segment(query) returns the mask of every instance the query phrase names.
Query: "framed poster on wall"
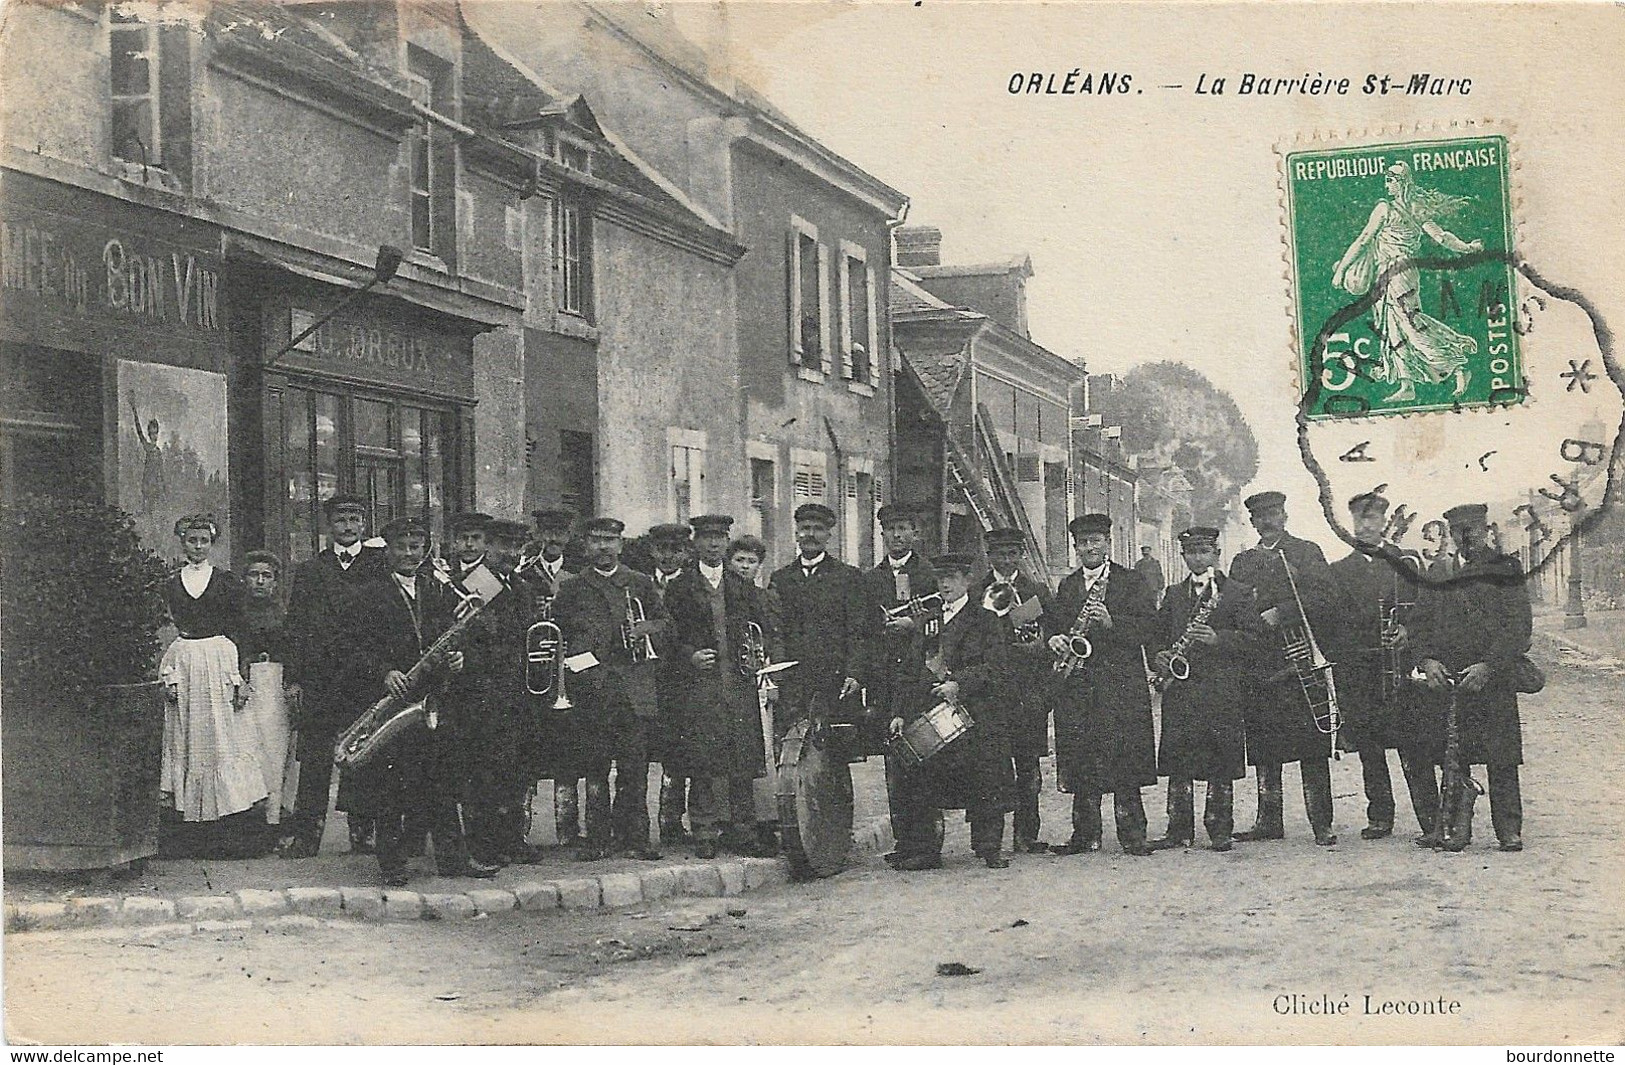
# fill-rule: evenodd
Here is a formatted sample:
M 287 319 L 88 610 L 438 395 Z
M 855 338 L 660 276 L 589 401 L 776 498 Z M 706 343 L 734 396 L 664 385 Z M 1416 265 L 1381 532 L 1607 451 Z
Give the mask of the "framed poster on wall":
M 119 359 L 117 366 L 118 441 L 118 505 L 133 515 L 141 541 L 164 557 L 179 561 L 181 552 L 172 527 L 179 516 L 198 513 L 211 514 L 222 531 L 212 556 L 217 565 L 226 565 L 231 557 L 227 455 L 226 376 L 215 372 Z

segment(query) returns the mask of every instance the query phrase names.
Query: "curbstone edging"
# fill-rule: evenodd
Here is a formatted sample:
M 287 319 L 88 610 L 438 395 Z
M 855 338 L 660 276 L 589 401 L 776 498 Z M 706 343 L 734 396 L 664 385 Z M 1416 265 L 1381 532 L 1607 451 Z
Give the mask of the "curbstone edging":
M 234 893 L 243 914 L 247 916 L 276 916 L 290 913 L 291 904 L 285 892 L 260 889 L 241 889 Z
M 382 890 L 376 888 L 354 887 L 341 887 L 340 892 L 343 912 L 367 919 L 375 919 L 384 916 L 384 903 Z
M 120 912 L 125 919 L 124 923 L 139 924 L 165 922 L 172 922 L 175 917 L 175 905 L 170 899 L 142 896 L 128 896 L 123 899 Z
M 117 916 L 119 908 L 118 898 L 100 897 L 79 897 L 66 900 L 65 905 L 67 922 L 78 927 L 99 925 L 113 921 Z
M 195 920 L 222 920 L 236 917 L 238 913 L 237 901 L 230 896 L 188 896 L 175 900 L 175 914 L 181 918 Z
M 722 894 L 726 896 L 735 896 L 743 893 L 746 885 L 746 874 L 745 867 L 742 861 L 727 861 L 718 864 L 716 868 L 722 885 Z
M 477 911 L 476 905 L 466 894 L 454 893 L 423 894 L 422 899 L 424 910 L 423 916 L 427 919 L 464 919 L 473 917 Z
M 600 882 L 596 879 L 583 878 L 557 881 L 555 885 L 559 898 L 559 904 L 566 909 L 595 909 L 600 907 L 602 899 Z
M 193 927 L 198 933 L 247 931 L 252 928 L 254 922 L 245 918 L 239 919 L 223 919 L 205 920 L 194 923 Z
M 343 911 L 343 892 L 340 888 L 296 887 L 286 889 L 286 895 L 293 911 L 298 914 L 314 914 L 337 915 Z
M 789 883 L 789 868 L 787 860 L 768 858 L 745 858 L 743 863 L 746 891 Z
M 680 867 L 679 886 L 679 893 L 686 896 L 705 897 L 722 896 L 724 887 L 721 873 L 717 867 L 708 865 Z
M 644 900 L 641 881 L 638 875 L 629 873 L 603 874 L 599 879 L 601 902 L 601 908 L 615 908 L 641 904 Z
M 644 900 L 651 902 L 670 897 L 677 893 L 680 871 L 680 867 L 665 867 L 645 871 L 640 876 L 642 896 Z
M 270 918 L 266 923 L 268 928 L 277 930 L 290 929 L 304 929 L 321 927 L 325 922 L 315 917 L 304 914 L 286 914 Z
M 527 882 L 516 886 L 513 890 L 520 910 L 531 912 L 537 912 L 558 909 L 561 905 L 561 895 L 557 884 L 552 882 Z
M 420 893 L 409 891 L 388 890 L 383 893 L 383 915 L 386 920 L 412 920 L 421 919 L 424 911 L 424 898 Z
M 57 930 L 69 926 L 69 920 L 65 903 L 57 902 L 22 903 L 8 911 L 7 930 L 22 931 Z
M 519 903 L 515 892 L 501 889 L 479 889 L 468 891 L 467 896 L 479 914 L 492 914 L 512 911 L 519 907 Z

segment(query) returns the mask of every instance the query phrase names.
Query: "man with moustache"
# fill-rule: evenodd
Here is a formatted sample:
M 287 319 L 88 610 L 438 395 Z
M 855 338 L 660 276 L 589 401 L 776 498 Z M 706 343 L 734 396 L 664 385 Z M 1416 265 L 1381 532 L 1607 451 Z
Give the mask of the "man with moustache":
M 549 707 L 534 710 L 539 719 L 535 753 L 539 777 L 553 780 L 556 834 L 560 846 L 578 846 L 583 840 L 579 794 L 582 775 L 575 715 L 570 712 L 555 712 Z M 554 620 L 554 605 L 561 583 L 575 572 L 566 566 L 566 555 L 576 517 L 573 511 L 558 506 L 534 510 L 535 538 L 526 551 L 538 555 L 538 561 L 525 572 L 530 599 L 530 622 Z M 566 657 L 571 652 L 566 645 L 562 652 Z
M 1276 646 L 1265 659 L 1264 677 L 1244 713 L 1248 761 L 1257 769 L 1258 811 L 1254 827 L 1234 835 L 1237 841 L 1272 840 L 1284 838 L 1282 771 L 1283 763 L 1299 762 L 1306 811 L 1317 845 L 1335 845 L 1330 774 L 1331 738 L 1318 728 L 1299 681 L 1284 653 L 1281 634 L 1307 623 L 1319 639 L 1332 632 L 1336 605 L 1329 566 L 1319 545 L 1288 534 L 1284 493 L 1266 490 L 1243 500 L 1259 538 L 1258 546 L 1240 552 L 1232 562 L 1231 577 L 1254 588 L 1257 606 Z
M 584 523 L 587 567 L 563 581 L 553 609 L 570 657 L 591 654 L 596 663 L 569 675 L 570 694 L 576 702 L 582 768 L 587 787 L 587 840 L 576 856 L 583 861 L 602 860 L 614 851 L 643 860 L 657 860 L 662 854 L 650 843 L 647 792 L 650 734 L 657 722 L 657 675 L 670 648 L 665 645 L 668 616 L 654 579 L 621 565 L 623 521 L 602 515 Z M 641 603 L 645 619 L 633 622 L 629 616 L 635 602 Z M 615 770 L 615 791 L 610 797 L 610 769 Z M 651 645 L 657 658 L 647 656 Z
M 1104 793 L 1113 794 L 1117 838 L 1126 855 L 1151 855 L 1141 789 L 1156 783 L 1156 757 L 1152 716 L 1142 648 L 1151 633 L 1155 608 L 1138 573 L 1110 561 L 1112 522 L 1105 514 L 1084 514 L 1068 525 L 1081 567 L 1063 580 L 1043 621 L 1050 651 L 1057 656 L 1067 652 L 1071 635 L 1085 626 L 1092 652 L 1069 677 L 1056 673 L 1053 686 L 1057 766 L 1061 789 L 1072 794 L 1072 834 L 1066 843 L 1050 849 L 1056 854 L 1073 855 L 1100 849 L 1102 832 L 1101 803 Z
M 290 859 L 316 856 L 325 826 L 333 769 L 332 753 L 338 736 L 371 701 L 357 702 L 366 694 L 347 690 L 343 682 L 363 619 L 351 608 L 352 599 L 361 588 L 388 575 L 389 565 L 384 548 L 365 546 L 367 501 L 352 495 L 335 495 L 324 502 L 330 545 L 296 568 L 283 628 L 290 645 L 287 681 L 302 686 L 303 697 L 298 730 L 299 783 L 292 816 L 288 820 L 277 853 Z M 341 779 L 338 808 L 349 813 L 351 851 L 365 852 L 371 849 L 371 820 L 352 810 L 353 788 Z
M 1016 528 L 996 528 L 984 533 L 985 550 L 990 564 L 989 572 L 969 590 L 971 598 L 1005 620 L 1010 644 L 1003 664 L 1013 682 L 1005 686 L 1011 704 L 1007 731 L 1014 765 L 1013 801 L 1015 805 L 1013 821 L 1014 850 L 1018 853 L 1045 853 L 1049 846 L 1040 840 L 1039 800 L 1042 788 L 1040 761 L 1049 751 L 1050 676 L 1053 657 L 1043 641 L 1041 617 L 1049 608 L 1051 596 L 1047 588 L 1021 568 L 1026 536 Z M 990 604 L 990 599 L 1008 600 L 1010 605 L 999 608 Z
M 658 699 L 660 709 L 658 725 L 651 736 L 650 759 L 662 763 L 662 778 L 658 799 L 661 843 L 684 844 L 694 839 L 683 823 L 688 807 L 689 779 L 671 771 L 671 758 L 681 727 L 678 688 L 682 683 L 680 662 L 666 661 L 660 673 Z M 663 523 L 651 527 L 647 534 L 648 549 L 653 561 L 651 576 L 663 595 L 671 584 L 692 570 L 692 545 L 690 527 L 679 523 Z

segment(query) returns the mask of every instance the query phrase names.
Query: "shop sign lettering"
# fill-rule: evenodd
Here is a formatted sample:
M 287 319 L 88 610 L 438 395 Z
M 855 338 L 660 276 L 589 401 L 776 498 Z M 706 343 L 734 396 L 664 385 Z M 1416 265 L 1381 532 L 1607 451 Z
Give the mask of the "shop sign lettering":
M 213 334 L 221 329 L 219 304 L 220 272 L 192 252 L 164 248 L 131 235 L 86 238 L 86 234 L 20 221 L 0 222 L 0 291 L 30 295 L 53 311 L 83 318 L 111 318 L 135 325 L 172 325 Z

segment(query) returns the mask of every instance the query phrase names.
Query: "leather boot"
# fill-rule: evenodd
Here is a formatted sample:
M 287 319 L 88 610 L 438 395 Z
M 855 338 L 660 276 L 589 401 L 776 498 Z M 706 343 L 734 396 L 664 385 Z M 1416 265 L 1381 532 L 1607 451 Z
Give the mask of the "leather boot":
M 557 838 L 560 845 L 565 846 L 575 845 L 582 840 L 580 814 L 580 802 L 576 780 L 566 782 L 556 781 L 554 787 L 555 813 L 555 823 Z
M 1278 840 L 1284 838 L 1282 781 L 1282 768 L 1280 764 L 1258 766 L 1257 773 L 1258 809 L 1255 824 L 1252 828 L 1234 834 L 1233 839 L 1238 842 L 1265 840 Z
M 1171 777 L 1168 782 L 1167 807 L 1168 827 L 1165 836 L 1150 841 L 1149 846 L 1154 850 L 1172 849 L 1191 846 L 1194 842 L 1195 828 L 1193 782 L 1189 779 Z

